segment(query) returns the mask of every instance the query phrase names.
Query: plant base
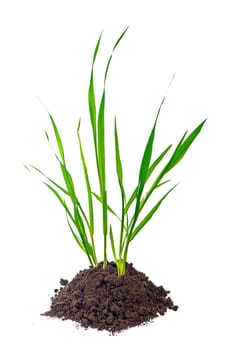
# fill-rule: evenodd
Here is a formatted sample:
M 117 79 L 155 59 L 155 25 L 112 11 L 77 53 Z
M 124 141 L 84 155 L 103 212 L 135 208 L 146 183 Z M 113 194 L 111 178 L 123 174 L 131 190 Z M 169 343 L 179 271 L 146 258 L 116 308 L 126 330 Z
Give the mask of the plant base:
M 113 334 L 129 328 L 149 322 L 160 315 L 164 315 L 167 309 L 177 310 L 178 308 L 168 296 L 169 292 L 165 290 L 162 286 L 156 287 L 143 273 L 136 270 L 131 264 L 127 264 L 126 269 L 126 274 L 118 278 L 115 263 L 110 262 L 104 270 L 101 262 L 97 267 L 83 270 L 79 272 L 71 282 L 62 279 L 60 280 L 61 286 L 59 290 L 55 289 L 55 296 L 51 298 L 52 302 L 50 310 L 44 313 L 45 316 L 58 317 L 64 320 L 69 319 L 77 322 L 82 326 L 86 328 L 90 327 L 100 330 L 106 330 Z

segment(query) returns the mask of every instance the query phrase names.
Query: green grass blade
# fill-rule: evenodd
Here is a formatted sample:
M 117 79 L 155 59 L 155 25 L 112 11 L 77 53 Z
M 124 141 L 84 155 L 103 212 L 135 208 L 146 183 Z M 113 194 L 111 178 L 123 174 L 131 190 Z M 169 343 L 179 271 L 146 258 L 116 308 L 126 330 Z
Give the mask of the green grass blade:
M 77 130 L 78 139 L 79 143 L 80 150 L 80 154 L 82 162 L 85 180 L 87 191 L 88 198 L 89 214 L 89 221 L 91 233 L 92 235 L 94 232 L 94 218 L 93 205 L 92 196 L 92 192 L 90 184 L 88 172 L 86 163 L 83 150 L 81 139 L 79 131 L 80 127 L 80 122 L 79 122 Z
M 113 53 L 126 33 L 129 27 L 129 25 L 123 32 L 117 40 L 113 47 L 112 52 L 107 63 L 106 70 L 105 69 L 105 74 L 104 83 L 106 83 L 108 73 L 110 65 L 112 58 Z
M 86 251 L 90 251 L 89 246 L 90 244 L 87 239 L 87 237 L 85 231 L 83 222 L 78 210 L 78 208 L 76 211 L 74 216 L 72 215 L 67 206 L 64 199 L 60 196 L 60 195 L 52 186 L 47 183 L 44 182 L 45 185 L 53 192 L 60 202 L 65 209 L 70 218 L 73 222 L 74 224 L 77 228 L 79 233 L 82 237 L 85 240 L 83 241 L 85 248 L 88 250 Z M 79 202 L 76 199 L 69 197 L 73 200 L 74 206 L 75 207 L 79 207 L 82 212 L 82 214 L 85 219 L 86 224 L 88 225 L 88 222 L 84 212 L 83 211 L 81 207 Z M 86 241 L 86 245 L 85 247 L 85 243 Z
M 200 132 L 202 128 L 206 121 L 206 119 L 198 125 L 185 140 L 183 137 L 182 142 L 179 143 L 174 152 L 167 166 L 167 172 L 177 165 L 184 156 Z
M 87 241 L 87 237 L 84 224 L 83 220 L 79 212 L 79 208 L 77 204 L 74 204 L 74 216 L 77 228 L 78 228 L 79 232 L 85 240 L 86 241 Z
M 53 187 L 46 183 L 44 183 L 53 193 L 58 199 L 63 207 L 64 207 L 66 213 L 67 221 L 69 225 L 69 227 L 75 239 L 82 250 L 88 255 L 89 253 L 89 248 L 87 243 L 83 241 L 82 245 L 78 237 L 72 229 L 71 224 L 70 226 L 69 219 L 68 219 L 69 217 L 77 228 L 77 223 L 70 211 L 65 202 L 65 201 L 60 195 Z
M 63 163 L 65 163 L 64 149 L 63 146 L 62 142 L 58 129 L 54 120 L 50 113 L 48 111 L 49 116 L 51 120 L 57 143 L 59 152 Z
M 101 197 L 105 191 L 105 119 L 105 91 L 102 96 L 102 97 L 99 110 L 98 121 L 98 158 L 100 181 L 100 183 Z
M 148 180 L 150 176 L 157 166 L 162 160 L 171 148 L 172 146 L 172 144 L 168 146 L 160 155 L 151 165 L 148 170 L 147 178 Z
M 60 160 L 59 156 L 56 154 L 51 144 L 49 136 L 47 132 L 48 131 L 45 131 L 45 135 L 50 147 L 56 158 L 58 162 L 61 162 L 63 160 Z
M 75 191 L 73 180 L 71 175 L 65 166 L 62 162 L 60 162 L 60 166 L 61 170 L 64 180 L 66 187 L 68 191 L 69 195 L 74 203 L 78 201 L 76 196 Z
M 45 133 L 46 138 L 50 145 L 50 139 L 48 134 L 46 130 L 44 133 Z
M 24 169 L 28 170 L 30 173 L 31 171 L 30 167 L 33 167 L 31 165 L 27 165 L 22 162 L 22 165 L 26 168 Z
M 102 200 L 102 220 L 104 240 L 104 258 L 103 267 L 105 268 L 107 264 L 107 235 L 108 229 L 107 224 L 108 220 L 107 215 L 108 215 L 107 208 L 106 182 L 105 165 L 105 109 L 105 91 L 104 89 L 99 109 L 98 120 L 98 126 L 97 124 L 98 129 L 97 133 L 98 147 L 98 160 L 97 162 L 98 166 L 98 170 L 100 189 L 100 193 Z
M 136 197 L 138 187 L 136 187 L 129 199 L 125 207 L 125 213 L 127 213 L 131 205 L 135 199 Z
M 139 178 L 136 195 L 136 203 L 134 215 L 132 219 L 131 229 L 131 233 L 134 227 L 138 217 L 141 199 L 141 198 L 147 178 L 149 166 L 151 159 L 152 153 L 155 134 L 155 130 L 158 117 L 158 114 L 155 121 L 155 122 L 147 142 L 143 156 L 139 172 Z
M 166 184 L 172 180 L 167 180 L 165 181 L 164 181 L 160 183 L 155 187 L 158 188 L 164 185 L 165 184 Z
M 58 162 L 59 160 L 61 170 L 64 180 L 68 193 L 73 203 L 78 203 L 81 210 L 86 223 L 90 228 L 90 224 L 88 221 L 84 211 L 81 206 L 81 205 L 78 201 L 76 194 L 72 176 L 71 175 L 66 166 L 65 161 L 64 151 L 62 142 L 58 129 L 54 120 L 50 114 L 49 115 L 51 119 L 57 142 L 59 151 L 62 159 L 62 162 L 56 155 Z M 49 137 L 47 133 L 45 133 L 48 140 L 49 142 Z
M 156 124 L 157 120 L 155 122 L 152 130 L 147 143 L 142 160 L 140 169 L 139 174 L 139 181 L 137 195 L 137 199 L 140 199 L 140 197 L 144 188 L 145 183 L 147 178 L 149 166 L 151 159 L 152 154 L 153 146 L 154 141 Z
M 81 240 L 80 242 L 80 240 L 74 231 L 69 221 L 69 218 L 67 212 L 66 213 L 66 217 L 68 225 L 73 236 L 80 248 L 86 253 L 86 251 L 82 242 Z
M 147 181 L 154 170 L 157 166 L 162 160 L 168 152 L 172 146 L 173 145 L 169 145 L 158 157 L 151 165 L 148 170 L 147 179 Z M 131 205 L 135 199 L 136 197 L 138 187 L 136 187 L 129 199 L 126 205 L 125 210 L 125 212 L 126 214 L 128 210 Z
M 107 210 L 113 214 L 120 222 L 121 220 L 120 218 L 116 213 L 108 204 L 107 202 Z M 100 196 L 98 195 L 94 192 L 92 192 L 92 195 L 102 204 L 103 202 Z
M 115 246 L 113 234 L 111 225 L 110 224 L 109 233 L 110 239 L 112 251 L 113 253 L 114 261 L 117 262 L 117 258 Z
M 154 125 L 151 132 L 144 152 L 139 173 L 139 180 L 137 188 L 137 191 L 135 191 L 136 203 L 135 211 L 134 215 L 132 219 L 131 232 L 137 220 L 139 213 L 140 204 L 141 200 L 141 196 L 146 182 L 149 176 L 150 176 L 149 171 L 149 165 L 151 161 L 153 146 L 155 134 L 156 125 L 163 105 L 165 101 L 168 91 L 171 85 L 175 75 L 174 73 L 170 82 L 167 90 L 159 106 L 156 117 Z
M 166 184 L 172 180 L 168 180 L 161 182 L 160 181 L 164 175 L 161 174 L 163 174 L 163 170 L 162 172 L 158 177 L 151 187 L 150 189 L 145 195 L 142 199 L 141 201 L 140 208 L 140 213 L 141 211 L 151 195 L 155 190 L 156 189 L 160 187 L 165 184 Z
M 93 253 L 92 248 L 90 244 L 87 239 L 84 227 L 81 216 L 79 214 L 78 208 L 75 213 L 75 219 L 73 216 L 67 206 L 64 199 L 60 196 L 60 195 L 53 187 L 46 183 L 44 183 L 55 195 L 58 199 L 62 205 L 65 209 L 67 214 L 77 228 L 81 239 L 83 243 L 83 246 L 89 258 L 90 262 L 91 262 L 90 258 L 90 254 L 92 257 Z
M 44 183 L 55 195 L 63 206 L 65 209 L 65 201 L 57 191 L 50 185 L 49 184 L 44 182 Z
M 98 120 L 98 131 L 97 135 L 98 143 L 98 160 L 101 179 L 102 193 L 104 193 L 105 187 L 105 130 L 104 132 L 105 126 L 105 120 L 104 122 L 105 116 L 105 86 L 109 69 L 113 53 L 125 34 L 128 29 L 128 27 L 127 27 L 120 36 L 113 47 L 112 52 L 107 63 L 104 80 L 104 86 L 101 100 L 99 109 Z
M 115 44 L 114 43 L 113 51 L 114 51 L 124 36 L 129 28 L 129 26 L 127 26 L 126 29 L 125 29 L 117 40 Z
M 115 145 L 116 163 L 116 168 L 119 185 L 121 190 L 121 194 L 124 196 L 125 193 L 123 183 L 123 172 L 121 159 L 120 154 L 119 142 L 118 137 L 118 133 L 117 128 L 116 119 L 115 117 L 114 130 L 114 135 Z
M 97 151 L 97 143 L 96 126 L 96 105 L 95 98 L 94 85 L 94 81 L 93 72 L 92 70 L 91 74 L 89 91 L 88 98 L 89 107 L 89 111 L 91 122 L 93 135 L 94 143 L 96 151 Z
M 69 195 L 68 191 L 58 184 L 53 180 L 46 175 L 39 169 L 36 167 L 32 165 L 30 165 L 28 166 L 38 172 L 43 176 L 50 182 L 63 192 L 64 194 Z M 27 167 L 27 168 L 29 171 L 31 170 Z
M 76 226 L 76 223 L 73 216 L 67 206 L 64 199 L 61 196 L 52 186 L 47 183 L 44 182 L 44 183 L 50 190 L 58 199 L 66 211 L 70 218 Z
M 88 97 L 89 111 L 92 128 L 93 134 L 94 143 L 95 147 L 96 154 L 97 156 L 97 143 L 96 124 L 96 103 L 95 99 L 94 80 L 94 75 L 93 68 L 94 70 L 94 65 L 98 52 L 102 35 L 101 33 L 98 40 L 94 51 L 92 63 L 91 74 L 89 88 L 88 93 Z
M 98 52 L 99 48 L 102 35 L 102 33 L 101 33 L 98 40 L 94 51 L 92 65 L 93 66 L 95 62 Z
M 162 100 L 158 109 L 155 121 L 146 146 L 142 160 L 140 169 L 139 174 L 139 181 L 137 195 L 138 202 L 140 199 L 140 194 L 141 196 L 146 181 L 149 177 L 151 173 L 168 151 L 170 149 L 171 145 L 167 147 L 164 151 L 156 161 L 153 167 L 149 169 L 149 165 L 151 161 L 151 159 L 153 147 L 155 135 L 155 131 L 157 123 L 161 110 L 166 98 L 167 93 L 166 93 Z M 174 74 L 169 84 L 169 88 L 170 86 L 174 77 Z
M 117 127 L 116 123 L 116 119 L 115 118 L 114 131 L 115 146 L 116 162 L 116 167 L 118 180 L 121 194 L 121 220 L 120 236 L 119 251 L 119 258 L 121 259 L 122 252 L 123 236 L 124 231 L 125 211 L 124 212 L 125 205 L 125 192 L 123 184 L 123 172 L 121 159 L 120 155 L 120 151 L 119 144 Z
M 146 193 L 145 197 L 142 201 L 140 207 L 140 212 L 144 206 L 151 195 L 156 188 L 159 187 L 160 182 L 167 173 L 179 163 L 186 153 L 189 148 L 196 138 L 200 132 L 206 120 L 205 120 L 199 124 L 191 133 L 186 139 L 187 131 L 184 134 L 180 140 L 168 163 L 166 165 L 162 170 L 156 179 L 148 192 Z
M 145 217 L 131 234 L 129 237 L 129 242 L 133 240 L 133 239 L 139 232 L 149 221 L 158 209 L 162 203 L 169 194 L 170 192 L 174 190 L 177 185 L 175 185 L 163 196 L 151 210 Z
M 79 207 L 76 203 L 74 206 L 74 214 L 76 225 L 77 228 L 83 243 L 89 255 L 93 256 L 93 249 L 91 245 L 88 240 L 86 232 L 84 223 L 82 218 L 79 212 Z
M 87 225 L 89 226 L 89 223 L 85 213 L 81 206 L 81 205 L 78 201 L 76 194 L 72 176 L 71 175 L 66 166 L 65 161 L 65 157 L 63 162 L 62 162 L 56 154 L 55 155 L 60 165 L 61 170 L 63 177 L 67 190 L 65 190 L 60 186 L 49 179 L 54 185 L 60 189 L 72 199 L 70 200 L 74 203 L 78 203 L 80 207 L 82 214 L 85 220 Z M 47 132 L 45 132 L 45 134 L 50 145 L 51 146 Z

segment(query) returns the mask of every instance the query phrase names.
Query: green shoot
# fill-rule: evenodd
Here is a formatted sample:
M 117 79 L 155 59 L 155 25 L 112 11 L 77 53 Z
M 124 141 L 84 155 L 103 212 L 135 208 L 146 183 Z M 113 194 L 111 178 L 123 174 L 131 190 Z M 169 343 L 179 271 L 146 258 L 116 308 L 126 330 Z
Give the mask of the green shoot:
M 190 134 L 186 130 L 166 163 L 165 160 L 172 148 L 172 143 L 168 146 L 153 160 L 157 124 L 162 107 L 165 101 L 166 94 L 160 104 L 144 150 L 139 169 L 137 182 L 131 195 L 128 197 L 125 190 L 125 185 L 120 148 L 119 136 L 116 119 L 114 123 L 115 167 L 120 192 L 121 210 L 120 214 L 111 207 L 107 194 L 107 183 L 106 164 L 107 158 L 105 132 L 105 120 L 106 86 L 109 70 L 114 52 L 128 30 L 127 27 L 116 41 L 106 65 L 103 80 L 103 87 L 99 104 L 96 100 L 95 93 L 95 63 L 98 56 L 102 35 L 100 35 L 94 50 L 88 92 L 88 103 L 93 142 L 93 148 L 96 164 L 99 187 L 99 191 L 93 191 L 91 183 L 92 176 L 88 170 L 86 159 L 80 132 L 81 120 L 79 120 L 77 128 L 77 136 L 88 204 L 88 210 L 86 210 L 78 199 L 75 181 L 67 166 L 64 147 L 59 130 L 52 115 L 48 112 L 58 152 L 53 151 L 59 166 L 64 184 L 59 184 L 36 167 L 32 165 L 25 165 L 26 169 L 38 172 L 44 179 L 44 183 L 59 201 L 65 213 L 68 226 L 77 244 L 86 255 L 91 266 L 96 266 L 98 262 L 95 244 L 95 204 L 93 197 L 101 205 L 102 213 L 103 255 L 103 268 L 107 266 L 108 256 L 108 239 L 110 242 L 112 254 L 117 267 L 118 276 L 124 275 L 126 271 L 126 265 L 130 244 L 143 228 L 147 225 L 164 201 L 177 185 L 173 185 L 157 200 L 155 204 L 146 210 L 147 214 L 140 215 L 152 196 L 153 192 L 159 188 L 164 188 L 170 181 L 166 175 L 183 159 L 186 153 L 201 131 L 206 121 L 202 121 Z M 118 220 L 119 232 L 115 233 L 111 221 L 112 216 Z M 44 133 L 50 146 L 50 138 L 47 132 Z M 157 174 L 153 179 L 153 174 L 158 170 Z M 114 243 L 118 241 L 119 247 Z M 164 160 L 165 166 L 161 165 Z

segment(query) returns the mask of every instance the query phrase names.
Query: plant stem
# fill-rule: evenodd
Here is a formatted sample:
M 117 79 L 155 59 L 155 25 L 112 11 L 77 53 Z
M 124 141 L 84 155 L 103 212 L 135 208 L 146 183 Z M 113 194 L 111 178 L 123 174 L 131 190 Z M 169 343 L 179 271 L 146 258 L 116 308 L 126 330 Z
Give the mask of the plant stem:
M 103 268 L 105 269 L 107 265 L 107 237 L 108 236 L 104 235 L 104 255 Z
M 93 257 L 95 264 L 96 267 L 98 264 L 98 262 L 96 252 L 94 240 L 94 237 L 92 233 L 90 233 L 91 238 L 91 242 L 93 251 Z
M 121 223 L 120 236 L 119 251 L 119 260 L 123 259 L 122 258 L 122 248 L 123 238 L 124 222 L 124 198 L 122 194 L 122 208 Z
M 103 217 L 103 226 L 104 244 L 104 262 L 103 267 L 105 268 L 107 265 L 107 233 L 108 229 L 107 227 L 108 223 L 107 214 L 107 194 L 105 190 L 103 197 L 102 213 Z

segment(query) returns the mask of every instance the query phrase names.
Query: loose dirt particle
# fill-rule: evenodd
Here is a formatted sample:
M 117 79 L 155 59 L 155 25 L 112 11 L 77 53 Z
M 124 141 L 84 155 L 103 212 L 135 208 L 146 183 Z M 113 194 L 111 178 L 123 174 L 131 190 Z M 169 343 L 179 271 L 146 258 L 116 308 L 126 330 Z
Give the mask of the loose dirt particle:
M 61 286 L 64 286 L 68 284 L 68 280 L 66 279 L 61 278 L 60 281 Z

